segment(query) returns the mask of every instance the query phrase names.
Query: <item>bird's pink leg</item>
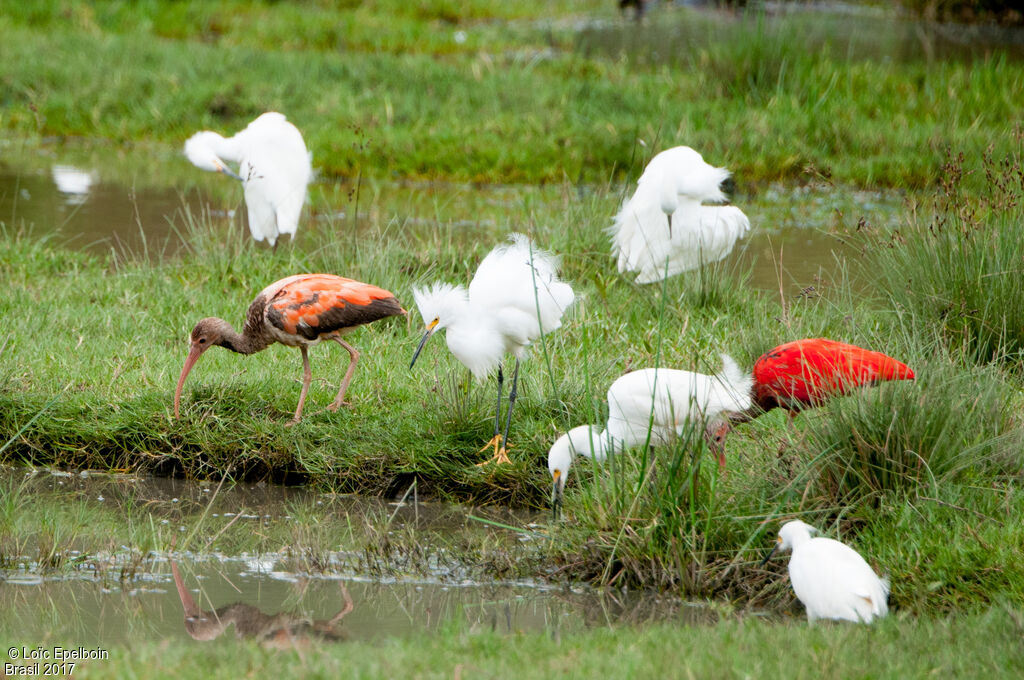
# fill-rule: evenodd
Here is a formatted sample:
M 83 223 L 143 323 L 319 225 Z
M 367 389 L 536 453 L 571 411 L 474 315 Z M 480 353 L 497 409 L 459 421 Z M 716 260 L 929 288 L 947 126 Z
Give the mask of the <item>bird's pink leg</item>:
M 302 354 L 303 364 L 303 383 L 297 408 L 294 416 L 288 425 L 297 424 L 300 420 L 304 404 L 311 382 L 311 372 L 308 357 L 308 352 L 306 346 L 300 344 L 300 349 Z
M 355 371 L 356 364 L 360 356 L 358 351 L 339 337 L 335 336 L 333 339 L 349 352 L 350 356 L 350 363 L 343 379 L 338 393 L 336 398 L 328 408 L 331 411 L 336 411 L 341 405 L 349 405 L 349 403 L 344 401 L 344 396 Z

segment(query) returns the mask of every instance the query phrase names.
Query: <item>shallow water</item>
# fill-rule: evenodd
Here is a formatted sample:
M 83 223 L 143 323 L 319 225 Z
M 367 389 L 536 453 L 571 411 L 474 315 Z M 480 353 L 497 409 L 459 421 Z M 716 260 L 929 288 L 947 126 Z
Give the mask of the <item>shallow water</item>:
M 155 257 L 178 253 L 188 230 L 188 215 L 230 216 L 238 228 L 238 238 L 246 239 L 241 191 L 225 178 L 193 169 L 178 153 L 153 154 L 147 149 L 123 149 L 113 159 L 102 153 L 55 144 L 17 147 L 0 162 L 0 221 L 38 237 L 49 236 L 56 243 L 100 253 L 110 252 Z M 831 187 L 793 187 L 773 186 L 754 195 L 736 194 L 733 201 L 749 215 L 753 229 L 725 262 L 751 271 L 751 285 L 776 292 L 782 286 L 790 293 L 818 285 L 820 276 L 857 253 L 841 236 L 861 219 L 877 226 L 893 226 L 903 202 L 899 195 Z M 364 228 L 436 229 L 440 226 L 470 229 L 506 224 L 526 206 L 566 204 L 565 187 L 493 186 L 440 183 L 367 182 L 358 187 L 321 182 L 313 187 L 304 219 L 314 219 L 345 231 Z M 619 199 L 610 196 L 608 223 Z
M 67 562 L 60 568 L 45 568 L 29 555 L 17 560 L 4 553 L 5 569 L 0 569 L 0 636 L 43 644 L 94 645 L 119 641 L 248 637 L 273 646 L 409 635 L 457 621 L 472 628 L 511 633 L 543 630 L 553 635 L 589 627 L 630 625 L 659 620 L 696 624 L 717 621 L 717 614 L 707 608 L 659 595 L 597 590 L 528 580 L 500 580 L 474 571 L 448 551 L 425 555 L 421 567 L 406 563 L 383 569 L 356 558 L 359 538 L 341 539 L 322 552 L 315 570 L 296 556 L 305 546 L 290 545 L 273 550 L 233 552 L 217 549 L 196 551 L 157 547 L 143 556 L 123 544 L 109 552 L 70 549 L 90 540 L 69 536 Z M 520 533 L 470 519 L 470 514 L 527 531 L 538 516 L 498 509 L 473 509 L 439 503 L 398 503 L 259 484 L 226 486 L 149 477 L 40 471 L 30 473 L 18 468 L 0 470 L 0 483 L 21 485 L 18 498 L 31 498 L 36 512 L 48 503 L 112 511 L 115 516 L 132 515 L 137 526 L 156 526 L 157 544 L 185 542 L 202 547 L 209 535 L 221 536 L 227 526 L 243 533 L 272 533 L 283 524 L 299 524 L 304 531 L 326 522 L 387 524 L 391 536 L 415 526 L 421 543 L 441 534 L 500 534 L 491 544 L 522 541 Z M 295 511 L 303 505 L 313 509 L 300 519 Z M 115 527 L 112 541 L 126 540 Z

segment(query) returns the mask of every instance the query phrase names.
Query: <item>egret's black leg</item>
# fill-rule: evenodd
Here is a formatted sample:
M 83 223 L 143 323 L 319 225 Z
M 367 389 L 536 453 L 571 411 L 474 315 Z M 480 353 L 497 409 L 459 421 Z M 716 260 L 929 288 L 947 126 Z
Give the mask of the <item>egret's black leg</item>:
M 500 429 L 500 407 L 504 380 L 501 366 L 499 365 L 497 377 L 497 396 L 494 429 L 494 433 L 492 439 L 485 444 L 479 451 L 483 451 L 493 447 L 493 457 L 487 461 L 478 465 L 483 465 L 492 461 L 498 457 L 499 448 L 501 444 Z

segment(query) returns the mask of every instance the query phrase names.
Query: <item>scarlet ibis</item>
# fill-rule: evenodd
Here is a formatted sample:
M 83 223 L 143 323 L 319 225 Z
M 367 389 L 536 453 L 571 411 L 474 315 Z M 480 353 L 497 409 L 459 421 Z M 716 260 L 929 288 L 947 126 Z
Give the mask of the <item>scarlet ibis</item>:
M 731 175 L 728 170 L 711 166 L 692 148 L 681 146 L 660 152 L 649 163 L 638 181 L 636 192 L 624 203 L 609 230 L 612 240 L 612 248 L 620 272 L 635 272 L 637 283 L 651 283 L 725 258 L 732 250 L 736 241 L 750 230 L 750 223 L 745 214 L 736 206 L 704 206 L 705 201 L 725 201 L 726 197 L 719 185 Z
M 818 619 L 833 619 L 869 623 L 876 618 L 884 617 L 888 612 L 887 599 L 890 590 L 888 580 L 879 578 L 859 553 L 841 542 L 825 537 L 810 537 L 815 528 L 799 520 L 793 520 L 782 526 L 778 535 L 776 545 L 762 563 L 767 562 L 777 549 L 792 550 L 788 570 L 792 586 L 799 600 L 804 604 L 808 619 L 812 623 Z
M 184 151 L 187 158 L 199 168 L 228 175 L 243 182 L 250 232 L 256 241 L 265 240 L 274 247 L 280 234 L 294 235 L 305 199 L 307 186 L 312 177 L 311 156 L 306 147 L 301 134 L 281 113 L 267 112 L 255 119 L 242 131 L 229 138 L 212 131 L 200 131 L 186 141 Z M 239 163 L 239 175 L 229 168 L 224 161 Z
M 723 414 L 747 410 L 751 404 L 752 377 L 741 370 L 729 356 L 722 354 L 723 369 L 713 376 L 687 371 L 662 368 L 642 369 L 625 374 L 614 381 L 607 392 L 609 416 L 605 430 L 600 432 L 594 425 L 578 426 L 561 436 L 550 449 L 548 459 L 549 471 L 552 477 L 552 503 L 556 513 L 574 454 L 581 454 L 602 462 L 613 449 L 643 445 L 648 439 L 652 445 L 662 445 L 670 442 L 681 434 L 688 422 L 702 421 L 709 447 L 716 453 L 720 468 L 725 465 L 723 440 L 729 425 Z
M 179 416 L 180 395 L 187 376 L 201 355 L 211 346 L 218 345 L 235 352 L 248 355 L 262 350 L 275 342 L 299 348 L 302 355 L 304 374 L 299 401 L 292 423 L 300 421 L 311 378 L 307 349 L 325 339 L 334 340 L 350 353 L 350 362 L 336 398 L 328 409 L 334 412 L 341 405 L 359 357 L 359 352 L 340 337 L 360 326 L 386 317 L 405 314 L 404 310 L 390 291 L 350 279 L 328 274 L 301 274 L 284 278 L 272 284 L 259 293 L 249 308 L 242 334 L 236 333 L 228 322 L 216 317 L 204 318 L 197 323 L 191 333 L 191 346 L 177 384 L 174 400 L 175 419 Z
M 914 379 L 914 372 L 905 364 L 882 353 L 824 338 L 798 340 L 783 344 L 767 352 L 756 361 L 753 368 L 753 403 L 751 409 L 741 414 L 734 414 L 729 418 L 734 422 L 742 422 L 759 416 L 777 407 L 785 408 L 792 417 L 802 408 L 818 406 L 831 396 L 843 394 L 854 387 L 890 380 Z
M 507 440 L 512 411 L 516 400 L 520 362 L 528 345 L 539 337 L 560 327 L 562 314 L 575 298 L 571 286 L 559 280 L 557 273 L 558 261 L 553 255 L 537 248 L 524 234 L 511 234 L 511 243 L 497 246 L 481 262 L 469 286 L 468 295 L 465 287 L 442 283 L 414 290 L 415 301 L 427 327 L 411 361 L 410 368 L 414 365 L 427 341 L 438 330 L 445 329 L 448 348 L 480 381 L 497 369 L 498 393 L 493 437 L 480 451 L 494 447 L 494 456 L 487 462 L 508 463 Z M 515 355 L 515 366 L 508 404 L 504 435 L 499 432 L 503 380 L 502 361 L 508 351 Z

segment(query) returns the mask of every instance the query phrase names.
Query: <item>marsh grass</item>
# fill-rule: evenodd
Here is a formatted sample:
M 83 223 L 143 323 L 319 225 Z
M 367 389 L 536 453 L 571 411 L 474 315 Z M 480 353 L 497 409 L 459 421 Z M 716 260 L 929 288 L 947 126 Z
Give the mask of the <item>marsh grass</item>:
M 827 403 L 808 422 L 807 432 L 798 455 L 815 456 L 821 490 L 836 506 L 875 500 L 884 492 L 935 494 L 938 487 L 952 481 L 1021 469 L 1022 460 L 1012 452 L 1018 450 L 1020 434 L 1011 415 L 1017 407 L 1016 391 L 993 369 L 959 365 L 943 354 L 915 363 L 916 380 L 884 384 Z
M 979 157 L 967 157 L 963 153 L 947 154 L 942 184 L 933 201 L 916 207 L 905 228 L 894 234 L 869 234 L 867 266 L 874 268 L 893 306 L 910 313 L 922 337 L 937 329 L 952 353 L 962 353 L 980 363 L 997 361 L 1015 364 L 1024 350 L 1024 279 L 1021 275 L 1024 258 L 1024 243 L 1019 234 L 1024 218 L 1024 176 L 1019 153 L 1019 131 L 1016 151 L 1000 158 L 988 152 Z M 984 186 L 982 190 L 969 189 L 964 185 L 971 175 Z
M 515 9 L 488 1 L 419 12 L 399 2 L 342 7 L 277 4 L 256 6 L 226 0 L 209 3 L 150 3 L 128 6 L 54 2 L 6 11 L 0 29 L 9 56 L 0 66 L 0 95 L 6 103 L 3 127 L 19 135 L 112 140 L 123 147 L 144 140 L 163 149 L 176 149 L 196 129 L 238 130 L 264 110 L 282 110 L 302 129 L 323 177 L 388 177 L 497 182 L 602 182 L 634 171 L 638 140 L 658 149 L 685 142 L 735 172 L 742 186 L 756 186 L 777 179 L 806 179 L 809 168 L 847 184 L 925 188 L 941 173 L 943 145 L 979 155 L 989 143 L 1008 149 L 1005 121 L 1014 120 L 1021 91 L 1020 63 L 1001 54 L 966 62 L 933 60 L 928 54 L 902 57 L 883 47 L 880 54 L 845 48 L 851 20 L 830 22 L 822 37 L 807 28 L 820 18 L 794 16 L 769 22 L 755 11 L 736 18 L 685 11 L 660 13 L 650 33 L 641 32 L 627 53 L 587 48 L 576 25 L 605 21 L 613 10 L 606 2 L 515 3 Z M 661 45 L 687 45 L 666 64 L 644 56 Z M 614 44 L 636 28 L 612 23 L 597 39 Z M 879 32 L 865 29 L 867 43 Z M 466 43 L 453 40 L 460 30 Z

